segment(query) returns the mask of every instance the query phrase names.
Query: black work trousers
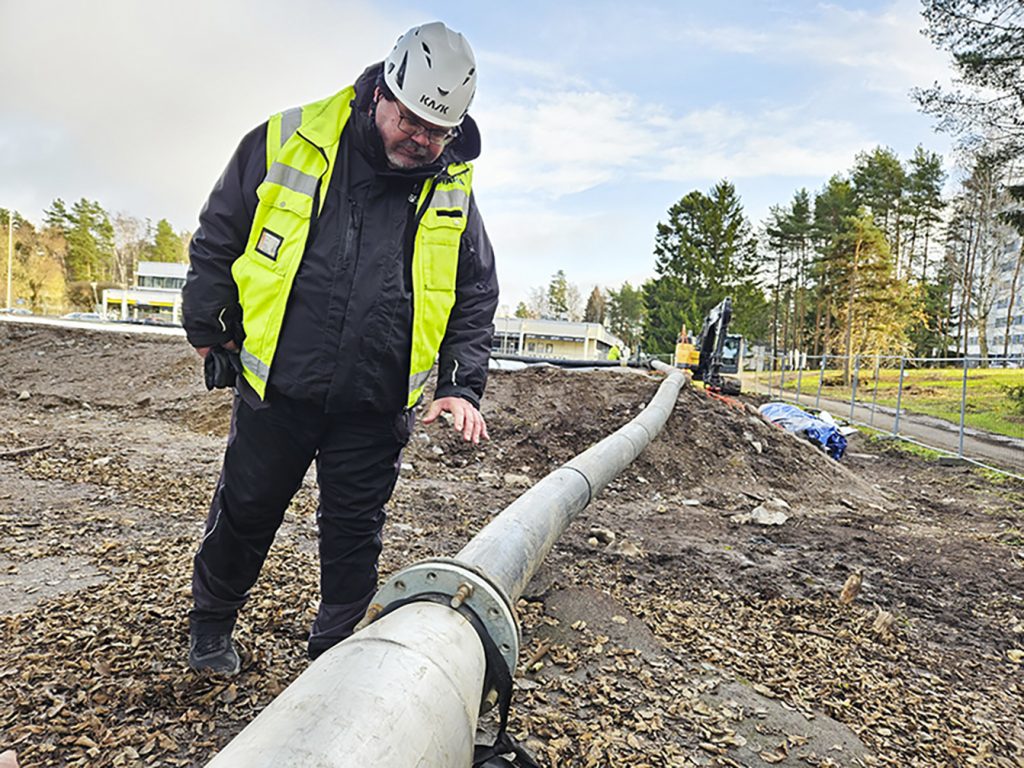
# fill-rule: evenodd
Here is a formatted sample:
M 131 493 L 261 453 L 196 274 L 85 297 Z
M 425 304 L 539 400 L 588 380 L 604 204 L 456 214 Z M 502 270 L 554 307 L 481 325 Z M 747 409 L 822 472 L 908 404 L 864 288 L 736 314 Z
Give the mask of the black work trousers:
M 229 633 L 258 576 L 291 499 L 298 490 L 311 463 L 315 459 L 320 496 L 318 510 L 321 603 L 309 637 L 309 653 L 312 658 L 351 634 L 375 592 L 385 505 L 393 491 L 399 472 L 402 449 L 408 441 L 413 421 L 412 411 L 395 415 L 325 413 L 318 404 L 276 397 L 265 407 L 253 408 L 236 394 L 223 467 L 209 511 L 205 535 L 194 558 L 192 589 L 194 606 L 189 615 L 192 632 L 200 634 Z

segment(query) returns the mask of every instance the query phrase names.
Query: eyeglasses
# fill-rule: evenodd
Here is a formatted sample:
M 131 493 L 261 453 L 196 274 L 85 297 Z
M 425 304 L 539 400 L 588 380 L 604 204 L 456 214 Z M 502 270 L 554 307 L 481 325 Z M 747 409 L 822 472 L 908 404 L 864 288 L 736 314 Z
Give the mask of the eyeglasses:
M 424 125 L 416 118 L 406 113 L 396 100 L 393 103 L 399 115 L 398 128 L 410 138 L 415 138 L 425 134 L 431 144 L 439 145 L 449 143 L 459 135 L 459 127 L 449 129 L 441 128 L 429 128 Z

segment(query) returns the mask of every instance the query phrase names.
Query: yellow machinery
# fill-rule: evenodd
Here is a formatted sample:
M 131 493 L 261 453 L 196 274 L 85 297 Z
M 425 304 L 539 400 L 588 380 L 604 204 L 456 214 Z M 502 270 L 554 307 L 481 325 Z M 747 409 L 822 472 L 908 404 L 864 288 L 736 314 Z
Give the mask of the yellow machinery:
M 703 381 L 707 389 L 722 394 L 739 394 L 741 390 L 740 379 L 721 375 L 725 373 L 738 373 L 743 347 L 743 336 L 728 334 L 728 327 L 731 320 L 732 310 L 731 298 L 726 298 L 707 313 L 699 338 L 694 343 L 688 335 L 684 324 L 676 344 L 676 366 L 692 370 L 694 380 Z
M 696 370 L 700 360 L 700 353 L 693 342 L 692 338 L 688 335 L 685 323 L 681 329 L 675 348 L 675 365 L 678 367 L 691 370 Z

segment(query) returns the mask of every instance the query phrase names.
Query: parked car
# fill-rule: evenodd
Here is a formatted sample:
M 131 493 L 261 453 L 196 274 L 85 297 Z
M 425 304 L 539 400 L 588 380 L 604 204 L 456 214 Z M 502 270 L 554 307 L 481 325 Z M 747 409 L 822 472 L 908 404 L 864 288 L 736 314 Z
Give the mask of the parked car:
M 90 321 L 99 321 L 104 320 L 100 314 L 93 312 L 71 312 L 62 316 L 62 319 L 66 319 Z

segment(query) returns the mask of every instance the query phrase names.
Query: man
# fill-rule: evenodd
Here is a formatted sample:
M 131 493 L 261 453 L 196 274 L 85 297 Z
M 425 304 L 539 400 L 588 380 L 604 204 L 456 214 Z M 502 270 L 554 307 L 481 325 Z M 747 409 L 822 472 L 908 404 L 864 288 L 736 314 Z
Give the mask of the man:
M 413 423 L 413 412 L 438 354 L 438 385 L 424 424 L 449 411 L 456 430 L 473 443 L 489 436 L 478 406 L 484 390 L 497 295 L 492 249 L 471 191 L 472 161 L 480 153 L 479 131 L 467 113 L 476 88 L 475 59 L 466 39 L 437 22 L 414 28 L 400 38 L 385 62 L 369 67 L 353 86 L 321 101 L 275 115 L 244 138 L 201 213 L 184 294 L 184 324 L 189 341 L 203 357 L 220 365 L 232 349 L 240 372 L 224 463 L 193 569 L 189 664 L 193 669 L 235 674 L 240 660 L 231 638 L 236 617 L 257 577 L 285 511 L 313 460 L 317 469 L 321 603 L 307 644 L 311 659 L 351 634 L 375 591 L 385 503 L 390 498 Z

